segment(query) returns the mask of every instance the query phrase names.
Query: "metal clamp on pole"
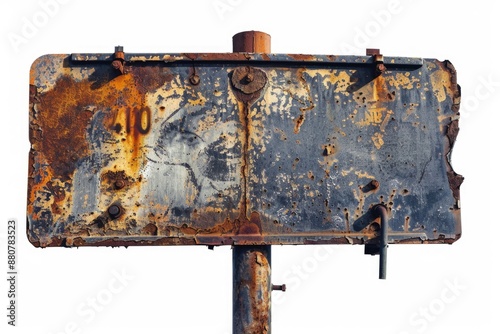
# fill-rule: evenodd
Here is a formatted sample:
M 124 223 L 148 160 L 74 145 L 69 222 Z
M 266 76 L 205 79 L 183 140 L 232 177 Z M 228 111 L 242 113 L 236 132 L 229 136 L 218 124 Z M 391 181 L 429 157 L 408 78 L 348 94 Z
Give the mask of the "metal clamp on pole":
M 380 49 L 366 49 L 366 55 L 371 57 L 372 55 L 375 66 L 375 77 L 377 77 L 386 71 L 386 67 L 384 64 L 384 58 L 382 54 L 380 54 Z
M 122 74 L 124 73 L 125 57 L 124 51 L 123 50 L 123 46 L 116 46 L 115 49 L 114 55 L 113 57 L 112 66 Z
M 365 245 L 365 254 L 374 255 L 379 255 L 379 279 L 386 279 L 387 261 L 388 235 L 388 214 L 387 209 L 383 204 L 378 204 L 371 209 L 373 219 L 380 219 L 380 223 L 379 236 L 377 237 L 378 243 L 371 243 Z

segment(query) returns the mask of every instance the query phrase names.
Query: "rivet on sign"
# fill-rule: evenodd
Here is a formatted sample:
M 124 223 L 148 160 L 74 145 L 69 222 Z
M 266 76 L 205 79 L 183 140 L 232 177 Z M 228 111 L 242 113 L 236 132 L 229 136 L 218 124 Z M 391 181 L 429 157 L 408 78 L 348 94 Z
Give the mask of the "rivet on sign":
M 116 180 L 114 183 L 115 188 L 117 189 L 121 189 L 125 186 L 125 182 L 122 180 Z
M 370 185 L 372 189 L 376 189 L 379 188 L 380 184 L 377 180 L 372 180 L 370 183 Z
M 200 77 L 196 74 L 189 76 L 189 82 L 193 85 L 198 85 L 200 82 Z
M 118 218 L 120 216 L 122 212 L 121 208 L 117 205 L 111 205 L 108 209 L 107 211 L 111 218 L 114 219 Z
M 250 73 L 247 73 L 244 79 L 246 83 L 250 83 L 253 82 L 254 78 L 254 77 L 253 73 L 249 72 Z

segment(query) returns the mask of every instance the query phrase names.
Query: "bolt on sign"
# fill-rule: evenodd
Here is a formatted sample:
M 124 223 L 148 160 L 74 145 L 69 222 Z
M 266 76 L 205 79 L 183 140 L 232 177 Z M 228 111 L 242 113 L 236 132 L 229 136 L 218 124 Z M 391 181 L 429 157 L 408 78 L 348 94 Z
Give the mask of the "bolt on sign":
M 461 235 L 459 188 L 463 178 L 451 168 L 451 153 L 458 131 L 460 93 L 455 70 L 450 62 L 431 59 L 382 56 L 378 50 L 367 50 L 367 56 L 345 56 L 253 53 L 147 54 L 129 54 L 118 46 L 112 54 L 55 54 L 42 56 L 33 63 L 30 74 L 30 142 L 28 186 L 28 239 L 36 246 L 231 245 L 322 244 L 370 244 L 380 233 L 381 217 L 374 217 L 372 208 L 382 204 L 387 210 L 387 237 L 389 243 L 454 243 Z

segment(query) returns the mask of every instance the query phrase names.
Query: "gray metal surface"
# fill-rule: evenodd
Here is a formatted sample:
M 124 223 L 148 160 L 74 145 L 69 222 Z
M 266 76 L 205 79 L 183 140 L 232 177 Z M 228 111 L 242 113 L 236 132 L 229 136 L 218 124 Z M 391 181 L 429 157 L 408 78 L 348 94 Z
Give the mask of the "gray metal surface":
M 380 203 L 388 208 L 388 242 L 393 243 L 453 243 L 461 235 L 459 186 L 463 178 L 454 172 L 450 162 L 452 149 L 458 130 L 460 92 L 451 62 L 432 59 L 371 56 L 328 56 L 237 53 L 219 54 L 128 54 L 117 48 L 115 54 L 45 55 L 32 64 L 30 83 L 30 161 L 28 199 L 28 238 L 35 246 L 162 245 L 195 244 L 211 245 L 280 244 L 365 244 L 378 235 L 369 209 Z

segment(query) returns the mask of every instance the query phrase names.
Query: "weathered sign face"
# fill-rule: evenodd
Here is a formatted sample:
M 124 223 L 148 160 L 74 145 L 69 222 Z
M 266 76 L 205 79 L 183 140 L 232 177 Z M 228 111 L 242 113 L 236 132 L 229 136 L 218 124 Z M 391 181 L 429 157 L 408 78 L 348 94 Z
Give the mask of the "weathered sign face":
M 388 238 L 391 243 L 450 243 L 461 237 L 459 188 L 462 178 L 454 172 L 450 164 L 451 150 L 458 131 L 458 111 L 460 94 L 452 64 L 431 59 L 385 57 L 384 63 L 371 56 L 318 56 L 232 53 L 228 54 L 101 54 L 45 55 L 32 64 L 30 83 L 30 159 L 28 201 L 28 238 L 35 246 L 162 245 L 199 244 L 203 245 L 365 243 L 377 235 L 377 226 L 368 213 L 373 205 L 384 204 L 389 212 Z

